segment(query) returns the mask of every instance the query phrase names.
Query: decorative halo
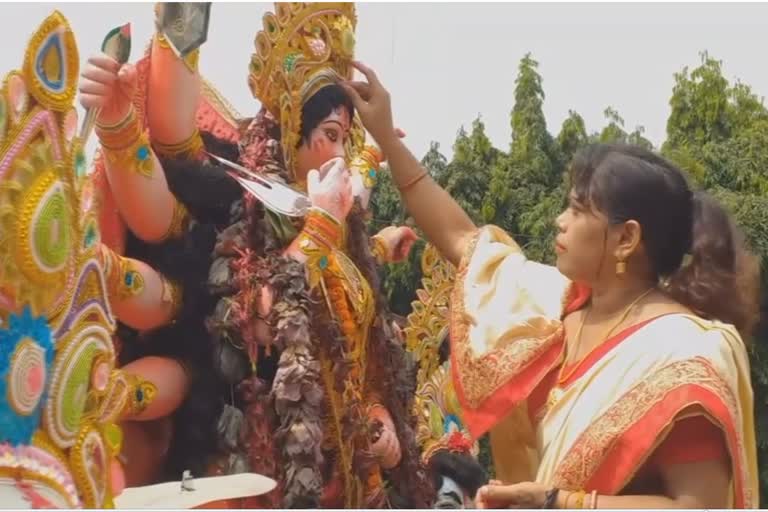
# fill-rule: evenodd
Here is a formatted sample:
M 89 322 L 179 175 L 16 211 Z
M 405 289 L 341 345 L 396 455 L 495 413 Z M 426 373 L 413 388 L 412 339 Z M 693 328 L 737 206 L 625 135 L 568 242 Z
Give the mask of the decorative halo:
M 50 396 L 45 406 L 45 426 L 52 441 L 61 448 L 71 447 L 75 442 L 83 417 L 87 401 L 93 363 L 100 355 L 109 354 L 109 333 L 103 326 L 96 324 L 82 324 L 78 322 L 73 325 L 70 332 L 76 333 L 74 339 L 58 341 L 66 348 L 59 349 L 56 357 L 50 389 Z
M 51 331 L 44 317 L 33 317 L 29 307 L 25 307 L 21 315 L 10 314 L 7 329 L 0 329 L 0 423 L 2 427 L 0 442 L 7 442 L 14 445 L 29 444 L 39 423 L 42 406 L 46 392 L 46 377 L 53 361 L 54 351 Z
M 41 296 L 46 297 L 43 306 L 48 312 L 60 309 L 65 298 L 61 292 L 65 290 L 72 277 L 74 251 L 72 250 L 77 228 L 73 222 L 73 212 L 64 183 L 57 178 L 55 170 L 51 169 L 42 174 L 31 184 L 23 197 L 18 212 L 16 250 L 16 259 L 18 267 L 31 285 L 40 287 Z
M 24 74 L 30 87 L 30 93 L 44 108 L 58 112 L 64 112 L 70 109 L 76 93 L 76 87 L 79 70 L 79 58 L 74 36 L 66 20 L 59 12 L 55 10 L 42 24 L 29 43 L 24 62 Z
M 78 116 L 76 108 L 71 108 L 64 116 L 62 122 L 62 132 L 64 139 L 67 143 L 71 143 L 77 133 L 78 123 Z
M 27 87 L 22 76 L 17 72 L 13 72 L 8 74 L 5 80 L 5 88 L 6 98 L 8 102 L 8 109 L 12 123 L 15 124 L 19 123 L 29 108 L 29 99 Z
M 101 399 L 97 418 L 100 423 L 107 423 L 117 421 L 118 417 L 125 407 L 128 401 L 128 395 L 131 391 L 126 375 L 122 372 L 118 370 L 113 370 L 111 377 L 110 384 L 105 396 Z
M 109 449 L 106 445 L 100 431 L 92 423 L 86 423 L 78 432 L 76 441 L 70 453 L 70 463 L 79 489 L 83 498 L 85 508 L 107 508 L 109 500 L 108 478 L 109 470 Z
M 105 356 L 100 356 L 94 361 L 91 373 L 91 388 L 94 393 L 101 395 L 107 391 L 113 367 L 111 360 Z
M 57 455 L 48 451 L 47 447 L 22 445 L 14 447 L 7 444 L 0 444 L 0 470 L 25 472 L 29 475 L 30 479 L 55 492 L 67 503 L 69 508 L 81 508 L 82 504 L 78 495 L 77 488 L 65 461 L 59 459 Z
M 6 135 L 9 122 L 9 115 L 8 110 L 7 101 L 4 94 L 0 91 L 0 142 L 1 144 Z
M 84 230 L 83 243 L 83 250 L 93 250 L 100 240 L 98 227 L 95 219 L 89 218 L 86 222 Z

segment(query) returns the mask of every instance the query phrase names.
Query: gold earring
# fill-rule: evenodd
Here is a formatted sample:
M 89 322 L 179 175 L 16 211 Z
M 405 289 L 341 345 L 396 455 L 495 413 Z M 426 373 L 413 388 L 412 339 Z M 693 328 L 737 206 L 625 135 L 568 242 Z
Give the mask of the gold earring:
M 626 273 L 626 262 L 624 261 L 617 261 L 616 265 L 616 269 L 615 271 L 617 276 L 620 276 Z

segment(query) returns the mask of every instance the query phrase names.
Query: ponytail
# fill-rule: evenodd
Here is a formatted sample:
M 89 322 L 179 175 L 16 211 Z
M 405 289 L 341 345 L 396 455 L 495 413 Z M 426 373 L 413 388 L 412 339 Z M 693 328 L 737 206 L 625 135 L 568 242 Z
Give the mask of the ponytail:
M 743 235 L 726 212 L 715 199 L 702 192 L 695 192 L 693 198 L 693 214 L 692 237 L 690 249 L 679 269 L 670 276 L 666 284 L 666 290 L 673 298 L 703 317 L 717 320 L 734 325 L 744 339 L 748 340 L 759 317 L 759 293 L 760 271 L 757 258 L 746 248 Z

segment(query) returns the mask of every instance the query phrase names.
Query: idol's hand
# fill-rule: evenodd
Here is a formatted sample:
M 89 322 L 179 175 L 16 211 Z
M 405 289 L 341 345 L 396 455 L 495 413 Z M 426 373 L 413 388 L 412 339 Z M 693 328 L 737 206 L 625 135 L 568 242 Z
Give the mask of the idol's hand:
M 364 126 L 380 147 L 385 150 L 391 140 L 401 138 L 405 134 L 400 130 L 396 130 L 393 123 L 390 94 L 381 83 L 374 71 L 361 63 L 355 61 L 353 65 L 366 77 L 367 82 L 360 82 L 352 81 L 342 84 L 357 111 Z
M 344 222 L 353 204 L 352 186 L 350 173 L 342 158 L 334 158 L 321 166 L 320 170 L 311 170 L 307 176 L 308 195 L 313 206 L 324 210 L 341 223 Z
M 367 210 L 370 199 L 371 189 L 367 188 L 362 174 L 358 172 L 353 172 L 351 178 L 351 185 L 353 198 L 359 198 L 362 208 Z
M 372 454 L 379 458 L 384 469 L 391 469 L 399 464 L 401 457 L 401 448 L 394 424 L 388 411 L 382 405 L 376 405 L 371 410 L 369 414 L 369 419 L 373 421 L 378 421 L 382 426 L 379 438 L 371 445 Z
M 382 240 L 386 249 L 384 256 L 384 260 L 388 263 L 396 263 L 401 262 L 407 259 L 414 244 L 418 238 L 416 234 L 410 227 L 400 226 L 388 226 L 380 231 L 376 236 Z
M 541 484 L 533 482 L 526 482 L 510 485 L 504 485 L 497 481 L 491 481 L 489 484 L 482 487 L 478 490 L 475 501 L 475 505 L 480 509 L 494 509 L 511 508 L 534 509 L 541 508 L 545 505 L 546 497 L 547 487 Z
M 100 54 L 89 59 L 82 74 L 79 88 L 81 105 L 85 108 L 100 108 L 97 123 L 108 126 L 117 124 L 126 117 L 132 108 L 132 101 L 137 85 L 137 73 L 135 67 L 129 64 L 121 65 L 115 60 L 104 54 Z

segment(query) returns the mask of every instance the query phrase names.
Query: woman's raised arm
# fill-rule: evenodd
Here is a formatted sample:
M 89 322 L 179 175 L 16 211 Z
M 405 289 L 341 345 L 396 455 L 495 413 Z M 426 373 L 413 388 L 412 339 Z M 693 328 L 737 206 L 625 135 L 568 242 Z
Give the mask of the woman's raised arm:
M 366 76 L 367 82 L 349 82 L 344 84 L 344 88 L 350 96 L 366 129 L 377 142 L 387 158 L 393 179 L 399 190 L 407 209 L 427 238 L 441 253 L 448 260 L 455 265 L 459 262 L 477 228 L 461 206 L 442 188 L 432 179 L 428 172 L 401 141 L 394 127 L 389 93 L 382 85 L 373 71 L 360 63 L 355 63 L 355 67 Z

